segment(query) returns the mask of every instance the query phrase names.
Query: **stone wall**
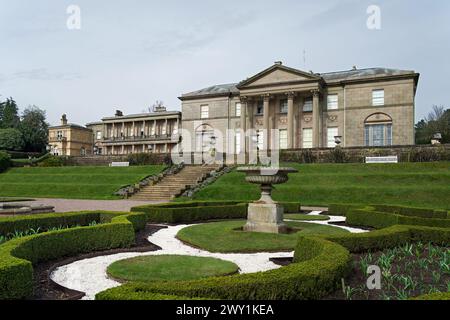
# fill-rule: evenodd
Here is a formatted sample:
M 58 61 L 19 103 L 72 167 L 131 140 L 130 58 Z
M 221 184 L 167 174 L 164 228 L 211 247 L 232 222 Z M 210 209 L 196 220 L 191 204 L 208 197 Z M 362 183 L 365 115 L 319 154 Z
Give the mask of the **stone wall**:
M 282 151 L 280 161 L 285 162 L 316 163 L 331 163 L 336 162 L 359 163 L 365 162 L 365 157 L 388 156 L 398 156 L 400 162 L 418 162 L 441 161 L 450 161 L 450 144 L 436 146 L 426 145 L 379 147 L 360 147 L 340 148 L 341 152 L 337 152 L 336 149 L 308 149 L 286 150 Z

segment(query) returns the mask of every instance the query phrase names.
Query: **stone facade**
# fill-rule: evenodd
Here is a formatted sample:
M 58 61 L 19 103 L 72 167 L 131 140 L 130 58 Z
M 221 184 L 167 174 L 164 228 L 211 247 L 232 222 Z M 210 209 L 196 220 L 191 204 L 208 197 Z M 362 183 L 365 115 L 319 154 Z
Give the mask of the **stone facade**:
M 319 73 L 306 72 L 283 66 L 281 62 L 276 62 L 273 66 L 239 83 L 214 86 L 182 95 L 183 152 L 204 152 L 212 148 L 220 152 L 237 154 L 249 149 L 250 144 L 255 143 L 261 149 L 285 149 L 326 148 L 335 146 L 335 136 L 341 136 L 342 147 L 407 145 L 414 145 L 414 100 L 418 82 L 419 74 L 412 71 L 376 68 L 359 70 L 355 68 L 347 71 L 318 74 Z M 271 136 L 273 129 L 278 131 L 279 137 Z
M 93 153 L 92 136 L 92 131 L 84 127 L 74 124 L 68 123 L 66 115 L 63 115 L 61 119 L 61 124 L 58 126 L 54 126 L 49 128 L 48 136 L 50 149 L 50 153 L 54 155 L 65 156 L 81 156 L 90 155 Z
M 124 115 L 118 110 L 115 116 L 103 118 L 101 122 L 96 122 L 85 125 L 92 130 L 95 155 L 119 155 L 135 153 L 167 153 L 177 146 L 179 141 L 179 130 L 181 127 L 181 112 L 169 112 L 164 110 L 156 112 L 128 115 Z

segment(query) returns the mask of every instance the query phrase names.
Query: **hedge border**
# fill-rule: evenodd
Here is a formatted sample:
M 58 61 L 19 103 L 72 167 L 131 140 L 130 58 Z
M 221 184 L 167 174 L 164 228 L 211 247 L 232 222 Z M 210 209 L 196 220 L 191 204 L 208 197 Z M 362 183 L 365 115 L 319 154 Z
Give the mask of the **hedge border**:
M 83 227 L 77 227 L 42 233 L 10 240 L 0 245 L 0 299 L 21 299 L 29 297 L 33 294 L 33 265 L 40 262 L 81 253 L 131 246 L 135 240 L 135 231 L 140 229 L 146 221 L 144 213 L 127 213 L 95 212 L 99 220 L 108 222 L 93 226 Z M 90 216 L 90 212 L 78 214 L 78 218 Z M 59 221 L 60 215 L 55 215 L 55 222 Z
M 131 212 L 142 212 L 146 214 L 148 221 L 160 223 L 190 223 L 210 220 L 229 219 L 245 219 L 247 216 L 247 210 L 248 202 L 229 201 L 213 202 L 196 202 L 191 202 L 167 203 L 162 204 L 138 206 L 131 208 Z M 297 213 L 301 211 L 301 204 L 296 202 L 282 202 L 281 205 L 283 205 L 285 213 Z

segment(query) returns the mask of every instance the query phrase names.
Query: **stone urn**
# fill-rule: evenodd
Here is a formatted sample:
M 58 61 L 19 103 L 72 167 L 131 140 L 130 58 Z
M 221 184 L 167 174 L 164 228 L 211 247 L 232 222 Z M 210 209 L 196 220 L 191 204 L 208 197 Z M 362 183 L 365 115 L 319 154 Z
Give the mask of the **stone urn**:
M 246 225 L 244 227 L 244 231 L 262 232 L 269 233 L 287 233 L 287 227 L 283 221 L 283 216 L 284 210 L 281 205 L 273 201 L 271 196 L 273 185 L 288 182 L 288 173 L 292 173 L 299 172 L 295 169 L 291 168 L 250 167 L 242 167 L 237 169 L 237 171 L 246 173 L 245 181 L 260 185 L 261 193 L 261 198 L 257 201 L 249 204 L 248 209 L 248 216 Z

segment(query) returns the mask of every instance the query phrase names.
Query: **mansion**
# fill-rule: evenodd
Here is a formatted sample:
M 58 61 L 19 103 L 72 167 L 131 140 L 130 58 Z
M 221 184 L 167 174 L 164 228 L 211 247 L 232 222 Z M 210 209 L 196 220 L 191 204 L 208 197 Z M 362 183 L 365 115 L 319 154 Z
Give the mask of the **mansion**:
M 104 118 L 98 122 L 89 123 L 84 127 L 68 123 L 64 114 L 61 125 L 49 128 L 49 147 L 56 155 L 120 155 L 134 153 L 168 153 L 174 151 L 201 153 L 213 151 L 230 154 L 246 154 L 255 146 L 261 150 L 286 149 L 332 148 L 338 143 L 343 147 L 379 147 L 395 145 L 414 145 L 415 96 L 420 75 L 413 71 L 381 68 L 353 69 L 345 71 L 324 73 L 306 72 L 285 66 L 280 62 L 276 62 L 272 66 L 238 83 L 217 85 L 181 95 L 182 111 L 168 111 L 163 107 L 147 113 L 124 115 L 118 110 L 114 116 Z
M 305 72 L 285 66 L 279 61 L 272 66 L 238 83 L 217 85 L 182 95 L 182 124 L 184 132 L 190 132 L 189 140 L 183 137 L 183 150 L 202 152 L 214 145 L 223 152 L 234 154 L 249 150 L 248 146 L 252 138 L 260 149 L 272 149 L 333 148 L 336 144 L 336 139 L 340 139 L 342 147 L 370 146 L 414 145 L 414 129 L 415 97 L 419 76 L 417 72 L 382 68 L 359 69 L 355 68 L 347 71 L 324 73 Z M 270 133 L 273 129 L 278 130 L 277 141 L 273 141 L 274 137 Z M 221 141 L 215 141 L 219 136 Z

